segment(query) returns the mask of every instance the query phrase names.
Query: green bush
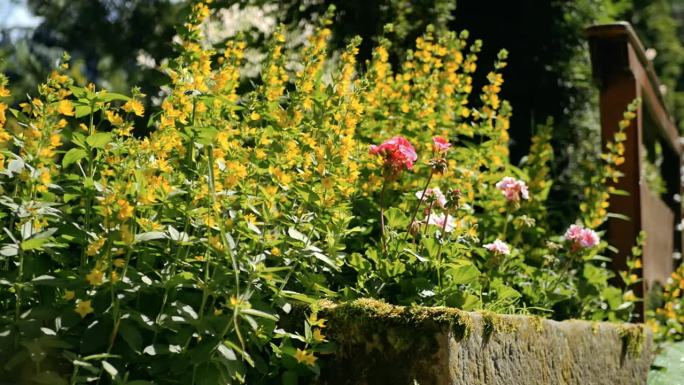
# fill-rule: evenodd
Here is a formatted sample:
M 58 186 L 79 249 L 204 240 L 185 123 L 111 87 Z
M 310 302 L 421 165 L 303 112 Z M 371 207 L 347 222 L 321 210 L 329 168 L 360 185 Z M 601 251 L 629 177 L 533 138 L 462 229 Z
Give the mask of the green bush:
M 467 43 L 468 33 L 436 32 L 429 28 L 397 68 L 389 64 L 389 41 L 383 39 L 374 50 L 366 72 L 357 72 L 357 39 L 352 40 L 334 67 L 327 58 L 330 19 L 325 17 L 300 54 L 303 60 L 295 69 L 285 66 L 285 36 L 277 31 L 270 42 L 258 85 L 238 93 L 245 43 L 234 39 L 219 47 L 203 47 L 200 24 L 210 10 L 202 3 L 195 5 L 181 35 L 180 56 L 165 70 L 172 83 L 159 113 L 147 116 L 154 131 L 147 137 L 133 137 L 134 123 L 145 114 L 142 93 L 134 88 L 131 96 L 75 85 L 68 73 L 68 57 L 38 90 L 38 95 L 12 110 L 0 104 L 2 155 L 0 213 L 4 230 L 0 237 L 0 378 L 27 384 L 191 384 L 296 382 L 318 372 L 317 357 L 334 349 L 325 336 L 325 320 L 318 317 L 315 304 L 320 299 L 346 300 L 366 296 L 401 304 L 451 305 L 466 309 L 628 321 L 635 298 L 608 283 L 613 274 L 606 266 L 606 244 L 594 230 L 607 218 L 608 179 L 620 177 L 614 167 L 623 161 L 622 130 L 608 148 L 581 205 L 582 217 L 561 236 L 546 224 L 551 126 L 541 126 L 524 169 L 510 165 L 508 158 L 510 104 L 500 98 L 507 53 L 502 50 L 477 95 L 472 91 L 481 41 Z M 300 304 L 312 305 L 301 318 L 293 314 Z M 624 273 L 626 286 L 636 282 L 629 271 Z M 0 96 L 10 96 L 3 78 Z M 620 129 L 635 115 L 628 111 Z

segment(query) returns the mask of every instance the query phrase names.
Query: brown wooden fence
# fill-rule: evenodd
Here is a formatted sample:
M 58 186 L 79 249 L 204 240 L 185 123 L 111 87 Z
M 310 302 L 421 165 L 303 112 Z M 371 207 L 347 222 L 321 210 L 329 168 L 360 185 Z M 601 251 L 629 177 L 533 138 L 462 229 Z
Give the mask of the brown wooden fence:
M 646 243 L 644 248 L 642 278 L 643 282 L 637 289 L 636 294 L 641 296 L 658 283 L 663 285 L 673 270 L 674 262 L 673 255 L 682 249 L 682 232 L 677 230 L 677 225 L 682 221 L 681 185 L 682 146 L 677 129 L 668 113 L 658 79 L 642 45 L 629 23 L 612 24 L 592 26 L 585 31 L 589 41 L 594 77 L 600 91 L 600 107 L 602 142 L 611 140 L 629 103 L 638 97 L 642 102 L 636 112 L 637 117 L 627 129 L 627 140 L 624 144 L 626 161 L 619 169 L 624 175 L 615 187 L 628 192 L 629 196 L 611 195 L 609 211 L 626 216 L 630 220 L 610 218 L 607 227 L 607 240 L 619 250 L 612 257 L 614 271 L 624 270 L 628 256 L 638 234 L 643 230 L 646 234 Z M 659 171 L 662 188 L 655 192 L 646 180 L 646 167 L 650 167 L 650 172 Z M 638 311 L 643 317 L 643 306 Z

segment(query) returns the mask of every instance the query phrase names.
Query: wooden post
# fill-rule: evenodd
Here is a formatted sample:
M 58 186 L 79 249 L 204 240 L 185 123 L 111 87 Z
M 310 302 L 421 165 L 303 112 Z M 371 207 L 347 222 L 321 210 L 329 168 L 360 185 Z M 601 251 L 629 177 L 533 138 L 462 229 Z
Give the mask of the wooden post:
M 616 273 L 626 270 L 626 262 L 637 237 L 642 230 L 646 233 L 646 242 L 643 255 L 642 284 L 635 288 L 635 294 L 642 298 L 655 283 L 664 284 L 673 270 L 673 253 L 681 249 L 681 233 L 676 231 L 676 224 L 681 221 L 681 206 L 674 194 L 681 194 L 680 169 L 682 151 L 677 131 L 666 109 L 663 97 L 659 89 L 659 82 L 640 42 L 628 22 L 605 25 L 592 26 L 586 30 L 591 52 L 594 77 L 600 91 L 601 136 L 603 145 L 612 140 L 628 104 L 639 97 L 642 101 L 636 112 L 636 117 L 626 130 L 625 155 L 626 161 L 618 168 L 624 175 L 614 187 L 629 192 L 629 196 L 611 195 L 609 212 L 625 215 L 629 220 L 610 218 L 607 224 L 607 240 L 619 251 L 613 255 L 613 269 Z M 642 176 L 645 136 L 652 137 L 661 144 L 665 161 L 661 173 L 669 189 L 662 197 L 651 191 Z M 641 303 L 636 312 L 643 318 L 644 307 Z

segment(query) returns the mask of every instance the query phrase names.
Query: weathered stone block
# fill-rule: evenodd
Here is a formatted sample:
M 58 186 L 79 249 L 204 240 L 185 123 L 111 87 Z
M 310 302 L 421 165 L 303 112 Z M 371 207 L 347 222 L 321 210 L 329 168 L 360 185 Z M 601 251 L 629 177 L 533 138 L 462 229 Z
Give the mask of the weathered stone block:
M 652 335 L 642 325 L 602 323 L 572 320 L 561 322 L 526 316 L 514 316 L 466 312 L 448 308 L 397 307 L 370 300 L 361 300 L 345 304 L 325 304 L 322 310 L 328 320 L 327 334 L 337 345 L 337 353 L 323 360 L 323 369 L 319 382 L 328 385 L 416 385 L 549 385 L 609 385 L 645 384 L 653 353 Z

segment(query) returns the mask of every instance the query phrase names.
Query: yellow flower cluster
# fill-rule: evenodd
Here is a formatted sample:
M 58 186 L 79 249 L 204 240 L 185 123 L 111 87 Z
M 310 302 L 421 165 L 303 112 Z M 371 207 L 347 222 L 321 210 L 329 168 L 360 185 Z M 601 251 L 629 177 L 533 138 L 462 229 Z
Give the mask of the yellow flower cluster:
M 636 117 L 635 111 L 641 101 L 637 100 L 629 105 L 627 112 L 623 113 L 623 118 L 619 123 L 619 130 L 614 134 L 613 141 L 606 144 L 606 151 L 601 156 L 604 163 L 593 178 L 592 183 L 587 185 L 584 191 L 584 199 L 580 205 L 580 209 L 583 215 L 585 224 L 590 227 L 596 228 L 606 220 L 608 212 L 609 202 L 610 195 L 616 191 L 614 185 L 622 174 L 618 169 L 625 161 L 624 155 L 625 151 L 623 142 L 627 139 L 625 131 Z
M 647 322 L 654 332 L 657 338 L 681 340 L 684 336 L 684 264 L 673 273 L 663 289 L 662 298 L 662 303 L 651 313 Z

